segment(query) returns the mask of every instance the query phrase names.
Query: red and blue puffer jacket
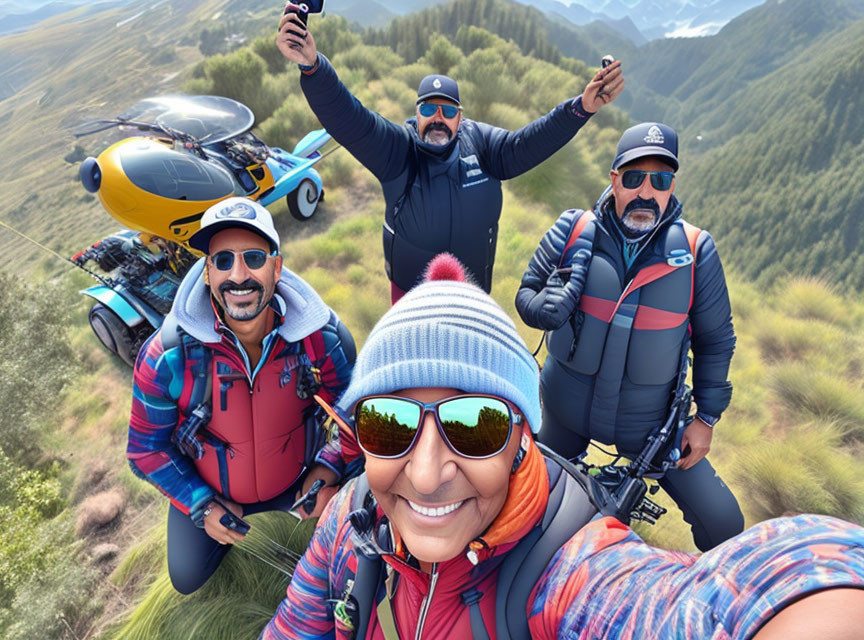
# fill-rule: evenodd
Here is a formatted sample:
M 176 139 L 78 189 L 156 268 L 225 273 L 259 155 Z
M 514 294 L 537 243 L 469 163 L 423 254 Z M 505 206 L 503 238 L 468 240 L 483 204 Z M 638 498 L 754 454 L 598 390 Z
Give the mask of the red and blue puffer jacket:
M 193 516 L 217 493 L 244 505 L 268 500 L 287 490 L 313 461 L 327 465 L 340 475 L 343 465 L 338 439 L 330 441 L 317 451 L 306 424 L 318 418 L 312 392 L 333 403 L 349 382 L 355 356 L 354 341 L 345 327 L 307 283 L 285 269 L 270 305 L 274 319 L 274 329 L 264 338 L 261 358 L 254 370 L 236 336 L 219 321 L 200 275 L 204 264 L 194 266 L 181 285 L 171 313 L 180 338 L 167 337 L 160 328 L 143 346 L 135 367 L 127 456 L 133 471 L 159 488 L 178 509 Z M 197 436 L 204 453 L 198 460 L 188 457 L 175 444 L 175 432 L 194 408 L 205 401 L 206 385 L 194 384 L 195 376 L 204 374 L 210 381 L 212 418 Z

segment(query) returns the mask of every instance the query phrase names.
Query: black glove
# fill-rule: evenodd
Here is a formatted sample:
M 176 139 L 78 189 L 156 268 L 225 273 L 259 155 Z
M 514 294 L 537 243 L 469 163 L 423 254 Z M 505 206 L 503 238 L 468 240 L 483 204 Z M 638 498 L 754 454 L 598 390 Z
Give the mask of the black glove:
M 570 276 L 565 285 L 558 270 L 554 271 L 547 280 L 546 287 L 539 293 L 545 297 L 538 312 L 538 319 L 545 330 L 552 330 L 560 328 L 577 310 L 585 284 L 591 253 L 583 248 L 576 252 L 570 267 Z

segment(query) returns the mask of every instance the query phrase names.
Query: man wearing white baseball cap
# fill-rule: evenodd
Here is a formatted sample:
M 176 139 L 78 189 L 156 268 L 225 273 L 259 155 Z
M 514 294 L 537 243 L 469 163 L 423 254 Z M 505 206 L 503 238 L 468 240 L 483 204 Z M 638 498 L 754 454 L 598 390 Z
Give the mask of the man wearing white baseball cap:
M 152 483 L 171 499 L 167 538 L 169 572 L 174 587 L 182 593 L 192 593 L 211 576 L 232 544 L 242 539 L 248 527 L 242 515 L 271 510 L 287 510 L 320 479 L 328 485 L 304 501 L 300 510 L 303 516 L 317 515 L 331 495 L 345 466 L 338 440 L 324 442 L 313 394 L 335 401 L 349 382 L 355 356 L 354 340 L 335 314 L 306 282 L 282 266 L 279 237 L 269 212 L 255 201 L 235 197 L 219 202 L 204 213 L 199 231 L 190 238 L 190 245 L 205 254 L 181 282 L 172 310 L 159 330 L 143 345 L 135 367 L 127 457 L 134 473 Z

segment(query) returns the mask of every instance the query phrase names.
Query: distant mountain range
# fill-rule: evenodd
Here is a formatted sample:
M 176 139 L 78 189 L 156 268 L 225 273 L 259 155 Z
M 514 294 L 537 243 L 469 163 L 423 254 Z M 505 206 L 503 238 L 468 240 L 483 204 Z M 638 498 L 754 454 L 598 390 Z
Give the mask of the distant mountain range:
M 747 10 L 762 3 L 763 0 L 602 0 L 597 1 L 581 0 L 566 2 L 562 0 L 515 0 L 520 3 L 536 8 L 553 17 L 562 17 L 571 23 L 581 26 L 599 21 L 637 45 L 657 38 L 707 35 L 715 33 L 732 19 Z M 366 27 L 381 27 L 394 17 L 444 3 L 448 0 L 327 0 L 326 9 Z

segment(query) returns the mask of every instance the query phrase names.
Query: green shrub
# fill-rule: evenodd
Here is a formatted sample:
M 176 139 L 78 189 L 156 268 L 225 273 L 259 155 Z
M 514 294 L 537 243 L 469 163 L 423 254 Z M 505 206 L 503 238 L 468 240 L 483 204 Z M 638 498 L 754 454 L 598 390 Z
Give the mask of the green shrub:
M 320 123 L 309 108 L 304 96 L 298 92 L 289 95 L 269 118 L 261 122 L 257 129 L 259 136 L 269 145 L 283 148 L 289 151 L 293 149 L 297 142 L 310 131 L 321 128 Z
M 256 38 L 251 44 L 251 50 L 265 61 L 268 74 L 277 75 L 286 71 L 288 61 L 282 54 L 276 45 L 276 33 Z
M 87 636 L 91 627 L 101 610 L 101 601 L 92 595 L 98 583 L 99 573 L 84 562 L 80 552 L 74 547 L 69 547 L 53 556 L 51 562 L 28 578 L 19 589 L 6 615 L 7 623 L 4 638 L 8 640 L 30 640 L 34 638 L 81 638 Z M 55 537 L 52 542 L 56 547 L 67 542 Z M 0 616 L 0 629 L 3 622 Z
M 57 285 L 28 286 L 8 274 L 0 273 L 0 406 L 4 407 L 0 415 L 0 449 L 18 462 L 32 462 L 38 453 L 37 436 L 41 421 L 51 415 L 64 386 L 77 370 L 78 359 L 67 344 L 69 317 L 67 299 Z
M 448 75 L 451 69 L 459 63 L 464 56 L 463 52 L 458 47 L 451 43 L 448 38 L 441 34 L 434 34 L 430 39 L 428 48 L 423 56 L 418 62 L 422 63 L 432 69 L 427 75 L 435 73 L 444 75 Z
M 400 67 L 392 71 L 392 78 L 402 81 L 411 89 L 416 102 L 416 89 L 424 77 L 436 73 L 436 70 L 431 66 L 420 61 L 413 64 Z
M 508 104 L 495 102 L 491 104 L 488 109 L 485 121 L 496 126 L 511 130 L 517 130 L 526 124 L 532 119 L 522 110 L 517 107 Z
M 341 16 L 329 15 L 322 20 L 316 20 L 314 27 L 314 36 L 317 49 L 332 60 L 338 54 L 359 45 L 362 41 L 359 35 L 353 33 L 349 30 L 347 20 Z
M 848 326 L 850 322 L 848 303 L 843 300 L 829 284 L 824 281 L 814 278 L 797 278 L 781 287 L 780 304 L 781 310 L 797 318 L 818 320 L 843 326 Z
M 334 67 L 341 73 L 341 69 L 358 70 L 363 70 L 371 81 L 388 76 L 393 68 L 403 65 L 405 61 L 388 47 L 372 46 L 359 44 L 332 57 Z

